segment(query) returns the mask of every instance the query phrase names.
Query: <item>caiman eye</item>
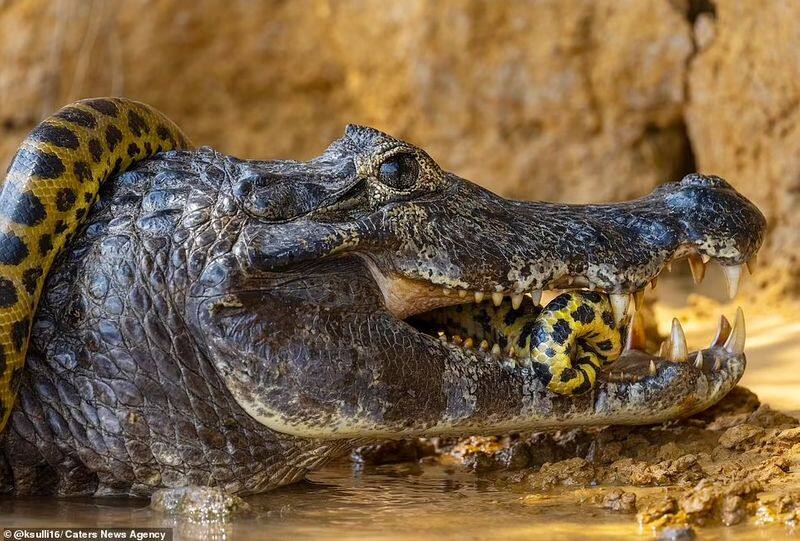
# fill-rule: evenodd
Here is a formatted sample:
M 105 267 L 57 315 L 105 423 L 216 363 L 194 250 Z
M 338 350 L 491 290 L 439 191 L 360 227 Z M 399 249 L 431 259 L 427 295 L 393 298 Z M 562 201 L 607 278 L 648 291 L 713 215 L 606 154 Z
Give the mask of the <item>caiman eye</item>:
M 396 154 L 382 163 L 379 170 L 379 178 L 382 183 L 396 190 L 407 190 L 415 186 L 417 182 L 419 171 L 419 167 L 416 159 L 411 154 Z

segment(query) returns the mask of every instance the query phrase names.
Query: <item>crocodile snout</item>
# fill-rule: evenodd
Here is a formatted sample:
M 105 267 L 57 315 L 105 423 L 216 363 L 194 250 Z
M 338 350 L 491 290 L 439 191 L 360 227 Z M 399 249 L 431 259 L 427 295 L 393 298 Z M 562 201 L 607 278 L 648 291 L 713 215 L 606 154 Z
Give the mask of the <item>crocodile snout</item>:
M 738 192 L 721 177 L 696 174 L 689 174 L 679 182 L 668 184 L 662 187 L 654 194 L 656 201 L 661 200 L 667 212 L 676 219 L 683 234 L 683 242 L 693 246 L 697 254 L 704 258 L 713 258 L 724 266 L 739 265 L 749 260 L 756 253 L 762 242 L 766 226 L 766 219 L 757 207 Z

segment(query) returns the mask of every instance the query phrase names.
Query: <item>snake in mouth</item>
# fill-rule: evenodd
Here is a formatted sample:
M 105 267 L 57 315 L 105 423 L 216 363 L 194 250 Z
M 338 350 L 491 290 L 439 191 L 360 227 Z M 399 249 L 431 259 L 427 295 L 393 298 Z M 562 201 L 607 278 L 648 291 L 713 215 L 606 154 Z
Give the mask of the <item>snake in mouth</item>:
M 177 127 L 149 106 L 121 98 L 78 101 L 44 120 L 21 145 L 0 192 L 0 396 L 4 429 L 0 437 L 0 489 L 21 493 L 146 495 L 158 488 L 203 484 L 241 493 L 259 492 L 300 479 L 308 472 L 364 440 L 440 434 L 490 434 L 539 428 L 652 423 L 692 414 L 715 403 L 732 388 L 744 372 L 744 319 L 740 311 L 732 326 L 725 321 L 709 347 L 690 352 L 678 323 L 659 353 L 643 351 L 639 318 L 633 308 L 645 287 L 671 262 L 687 258 L 698 274 L 712 258 L 724 267 L 732 290 L 762 244 L 766 223 L 758 209 L 720 177 L 692 174 L 633 201 L 595 206 L 507 200 L 442 169 L 423 149 L 368 127 L 352 125 L 318 157 L 308 161 L 236 159 L 206 147 L 193 149 Z M 543 289 L 560 293 L 540 307 Z

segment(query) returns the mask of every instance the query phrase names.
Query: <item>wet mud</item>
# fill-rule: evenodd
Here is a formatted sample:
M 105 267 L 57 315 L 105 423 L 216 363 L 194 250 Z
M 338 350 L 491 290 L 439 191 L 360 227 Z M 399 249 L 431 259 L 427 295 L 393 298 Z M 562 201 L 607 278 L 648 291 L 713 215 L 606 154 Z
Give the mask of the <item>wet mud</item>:
M 744 523 L 758 525 L 779 523 L 793 529 L 800 516 L 800 423 L 796 418 L 774 410 L 746 388 L 736 387 L 725 399 L 711 409 L 690 418 L 650 427 L 611 427 L 599 429 L 577 429 L 552 433 L 519 434 L 501 437 L 473 437 L 462 439 L 435 439 L 395 442 L 362 448 L 353 453 L 353 459 L 365 466 L 407 461 L 439 465 L 472 472 L 489 480 L 500 489 L 517 493 L 524 504 L 535 505 L 568 488 L 575 489 L 579 505 L 629 516 L 631 520 L 666 536 L 687 535 L 687 530 L 715 526 L 732 526 Z

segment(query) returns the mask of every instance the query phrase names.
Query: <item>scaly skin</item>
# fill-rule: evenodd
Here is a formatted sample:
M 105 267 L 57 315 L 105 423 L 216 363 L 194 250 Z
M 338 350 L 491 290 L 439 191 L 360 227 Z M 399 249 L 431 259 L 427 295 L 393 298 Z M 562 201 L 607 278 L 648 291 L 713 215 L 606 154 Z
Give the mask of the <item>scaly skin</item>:
M 18 375 L 24 364 L 30 327 L 37 307 L 43 284 L 54 259 L 80 224 L 96 197 L 101 183 L 111 176 L 126 169 L 133 163 L 162 151 L 186 147 L 188 142 L 178 127 L 156 110 L 144 104 L 122 99 L 96 99 L 81 101 L 66 107 L 40 124 L 24 141 L 11 163 L 0 194 L 0 361 L 0 431 L 4 427 L 13 407 Z
M 740 349 L 718 342 L 703 351 L 703 362 L 672 362 L 642 352 L 627 351 L 610 365 L 625 367 L 625 379 L 598 368 L 593 392 L 570 396 L 551 391 L 554 376 L 584 362 L 572 353 L 598 351 L 600 342 L 588 334 L 616 330 L 601 316 L 608 308 L 606 293 L 639 291 L 671 260 L 698 252 L 729 266 L 749 261 L 761 245 L 765 223 L 758 210 L 720 178 L 692 175 L 637 201 L 612 205 L 574 206 L 508 201 L 444 171 L 422 150 L 369 128 L 352 126 L 318 158 L 307 162 L 238 160 L 207 149 L 160 153 L 107 180 L 83 224 L 49 271 L 32 331 L 25 370 L 18 372 L 19 396 L 3 435 L 0 486 L 19 494 L 149 494 L 157 488 L 203 484 L 247 494 L 289 483 L 362 440 L 420 435 L 486 433 L 588 425 L 652 423 L 694 413 L 714 403 L 736 384 L 746 364 Z M 562 288 L 589 280 L 598 293 L 570 292 L 568 305 L 549 307 L 550 323 L 569 318 L 570 333 L 559 332 L 552 323 L 530 333 L 518 324 L 544 321 L 532 301 L 525 301 L 515 321 L 494 322 L 498 340 L 530 343 L 531 358 L 516 358 L 440 340 L 426 325 L 436 312 L 472 300 L 472 291 L 501 296 L 496 313 L 509 313 L 510 298 L 536 288 Z M 559 373 L 534 358 L 550 345 L 561 357 Z M 488 312 L 479 305 L 469 305 L 462 312 Z

